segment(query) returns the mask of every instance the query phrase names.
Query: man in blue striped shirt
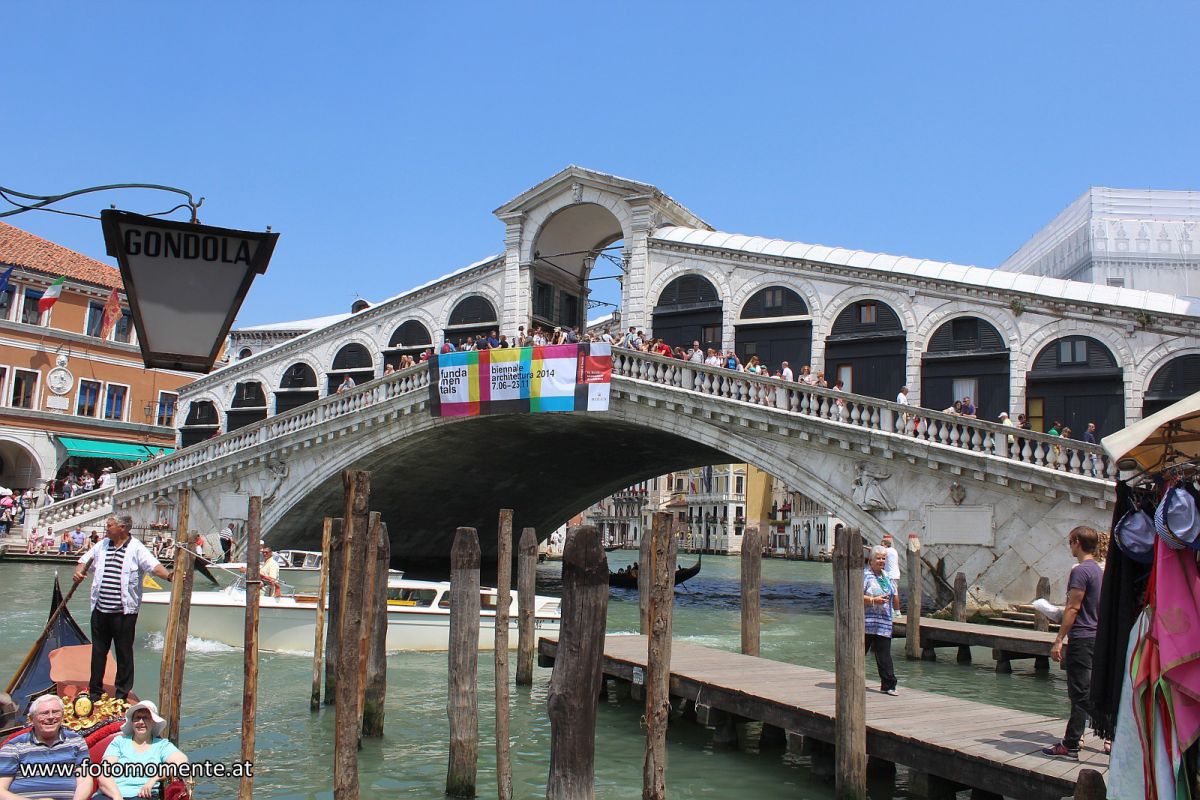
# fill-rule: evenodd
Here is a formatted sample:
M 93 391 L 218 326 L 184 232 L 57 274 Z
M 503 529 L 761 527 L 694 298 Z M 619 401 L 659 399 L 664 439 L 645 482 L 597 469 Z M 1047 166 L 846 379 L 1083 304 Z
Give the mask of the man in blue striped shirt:
M 54 693 L 37 697 L 31 705 L 29 714 L 32 730 L 13 738 L 0 747 L 0 800 L 25 800 L 29 798 L 48 798 L 52 800 L 85 800 L 89 794 L 92 782 L 79 768 L 88 761 L 88 750 L 84 740 L 79 734 L 63 728 L 64 708 L 61 700 Z
M 142 594 L 143 578 L 147 572 L 170 582 L 174 573 L 164 568 L 143 544 L 131 536 L 132 520 L 128 515 L 111 516 L 106 523 L 106 539 L 83 555 L 78 564 L 74 576 L 76 582 L 82 581 L 93 564 L 97 570 L 90 592 L 92 653 L 89 692 L 94 699 L 103 692 L 103 679 L 109 648 L 113 648 L 117 666 L 115 681 L 115 697 L 124 700 L 132 689 L 134 678 L 133 643 Z

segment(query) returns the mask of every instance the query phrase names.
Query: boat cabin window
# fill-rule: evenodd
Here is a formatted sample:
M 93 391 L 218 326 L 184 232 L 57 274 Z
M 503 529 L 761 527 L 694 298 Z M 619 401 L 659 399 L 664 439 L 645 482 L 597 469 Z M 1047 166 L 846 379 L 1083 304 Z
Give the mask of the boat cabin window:
M 306 568 L 319 569 L 321 566 L 321 554 L 315 553 L 307 553 L 304 558 L 303 566 Z
M 388 588 L 388 605 L 394 605 L 420 607 L 430 607 L 437 596 L 437 590 L 431 589 Z
M 496 596 L 494 593 L 490 594 L 481 592 L 480 599 L 480 608 L 486 610 L 495 610 L 496 606 Z M 446 609 L 450 608 L 450 592 L 448 591 L 443 594 L 438 607 Z

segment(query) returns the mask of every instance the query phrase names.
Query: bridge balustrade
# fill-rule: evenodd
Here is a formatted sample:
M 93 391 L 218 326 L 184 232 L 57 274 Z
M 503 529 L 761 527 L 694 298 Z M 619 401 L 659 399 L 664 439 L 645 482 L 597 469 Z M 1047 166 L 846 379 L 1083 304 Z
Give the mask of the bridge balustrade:
M 1117 471 L 1100 446 L 968 417 L 964 417 L 792 381 L 697 364 L 614 347 L 612 374 L 818 418 L 836 424 L 909 436 L 922 441 L 959 448 L 1086 477 L 1114 478 Z
M 692 363 L 635 351 L 613 348 L 613 375 L 824 420 L 835 428 L 841 426 L 879 431 L 1057 470 L 1082 477 L 1113 478 L 1117 472 L 1099 446 L 984 421 L 796 382 Z M 424 363 L 328 397 L 123 471 L 116 478 L 121 492 L 147 484 L 288 435 L 318 427 L 329 420 L 345 417 L 415 392 L 428 392 L 429 370 Z

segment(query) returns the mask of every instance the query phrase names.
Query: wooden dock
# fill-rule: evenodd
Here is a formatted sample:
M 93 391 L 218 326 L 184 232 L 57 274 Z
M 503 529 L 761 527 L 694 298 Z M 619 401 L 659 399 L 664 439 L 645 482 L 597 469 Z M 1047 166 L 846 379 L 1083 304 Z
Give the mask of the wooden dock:
M 1078 762 L 1044 757 L 1039 750 L 1060 740 L 1066 720 L 989 706 L 961 699 L 901 687 L 899 698 L 868 690 L 866 699 L 867 753 L 875 759 L 901 765 L 940 781 L 943 786 L 975 789 L 974 797 L 1013 797 L 1025 800 L 1050 800 L 1072 795 L 1080 771 L 1088 767 L 1106 776 L 1109 758 L 1100 751 L 1098 742 L 1087 741 Z M 743 721 L 757 721 L 824 743 L 834 742 L 835 675 L 825 671 L 677 642 L 672 643 L 670 695 L 692 702 L 698 710 L 716 709 Z M 645 636 L 606 636 L 602 669 L 608 678 L 635 684 L 646 668 L 647 640 Z M 543 664 L 552 663 L 557 651 L 557 639 L 539 639 L 539 657 Z
M 1036 669 L 1049 669 L 1049 653 L 1056 637 L 1054 633 L 994 625 L 960 622 L 922 617 L 920 621 L 920 637 L 924 660 L 935 660 L 936 648 L 959 647 L 959 662 L 970 662 L 969 651 L 963 652 L 962 648 L 978 646 L 991 648 L 997 672 L 1011 672 L 1011 660 L 1034 658 Z M 906 634 L 906 622 L 898 616 L 893 625 L 893 638 L 904 638 Z

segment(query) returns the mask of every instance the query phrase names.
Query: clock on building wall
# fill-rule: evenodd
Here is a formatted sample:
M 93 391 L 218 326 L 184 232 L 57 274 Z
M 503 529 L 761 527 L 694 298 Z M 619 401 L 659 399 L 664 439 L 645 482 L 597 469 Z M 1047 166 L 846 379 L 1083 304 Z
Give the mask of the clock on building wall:
M 74 378 L 71 372 L 66 368 L 62 366 L 57 366 L 49 371 L 47 378 L 47 384 L 51 391 L 58 395 L 64 395 L 71 391 L 74 382 Z

